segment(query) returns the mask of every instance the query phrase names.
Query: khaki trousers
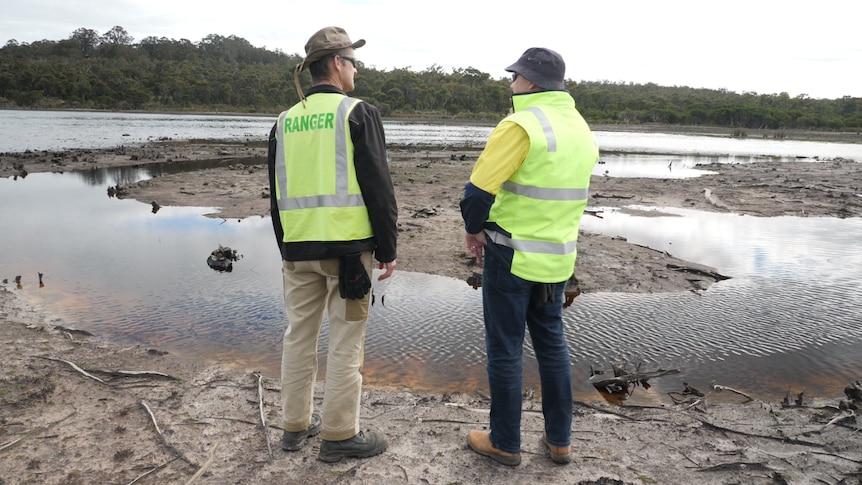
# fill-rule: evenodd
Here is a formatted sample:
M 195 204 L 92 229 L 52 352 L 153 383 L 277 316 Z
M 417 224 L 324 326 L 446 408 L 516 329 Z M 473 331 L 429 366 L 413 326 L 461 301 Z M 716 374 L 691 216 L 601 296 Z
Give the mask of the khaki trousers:
M 328 441 L 339 441 L 351 438 L 359 432 L 359 415 L 362 380 L 361 370 L 364 358 L 364 345 L 371 292 L 362 300 L 341 299 L 338 286 L 339 258 L 323 260 L 303 261 L 283 261 L 284 298 L 288 325 L 283 338 L 283 351 L 281 373 L 283 426 L 286 431 L 302 431 L 309 426 L 313 410 L 313 393 L 318 371 L 318 343 L 325 311 L 329 320 L 329 337 L 322 414 L 321 438 Z M 361 260 L 370 277 L 372 253 L 362 252 Z

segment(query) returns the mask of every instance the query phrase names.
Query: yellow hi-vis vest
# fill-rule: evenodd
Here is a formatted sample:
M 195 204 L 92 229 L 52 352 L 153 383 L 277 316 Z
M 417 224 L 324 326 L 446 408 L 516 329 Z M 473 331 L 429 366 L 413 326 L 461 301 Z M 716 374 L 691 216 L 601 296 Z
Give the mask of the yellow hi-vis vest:
M 549 91 L 513 96 L 514 113 L 503 120 L 517 123 L 526 131 L 530 140 L 530 148 L 522 165 L 501 187 L 491 208 L 488 220 L 511 233 L 511 238 L 500 232 L 485 230 L 490 241 L 512 248 L 514 252 L 511 273 L 530 282 L 555 283 L 567 280 L 573 273 L 576 256 L 576 245 L 580 220 L 587 205 L 590 176 L 600 154 L 593 135 L 585 121 L 575 108 L 573 99 L 567 92 Z
M 275 191 L 280 220 L 284 233 L 283 242 L 334 241 L 346 241 L 367 239 L 373 236 L 370 220 L 355 173 L 354 150 L 349 128 L 348 115 L 360 100 L 335 93 L 317 93 L 307 98 L 305 104 L 299 103 L 279 115 L 276 132 Z

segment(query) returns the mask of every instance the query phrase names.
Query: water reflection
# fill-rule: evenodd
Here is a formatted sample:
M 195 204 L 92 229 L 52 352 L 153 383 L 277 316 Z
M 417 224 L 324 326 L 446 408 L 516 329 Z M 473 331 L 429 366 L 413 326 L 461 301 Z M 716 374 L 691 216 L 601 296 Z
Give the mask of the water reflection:
M 57 150 L 79 148 L 106 148 L 164 140 L 217 139 L 237 142 L 265 140 L 274 121 L 275 117 L 192 114 L 130 113 L 69 111 L 0 110 L 0 124 L 4 129 L 4 136 L 0 148 L 4 152 L 22 152 L 26 150 Z M 44 130 L 44 126 L 53 126 L 53 130 Z
M 706 157 L 696 156 L 636 154 L 619 153 L 615 154 L 603 154 L 599 163 L 595 165 L 592 174 L 600 176 L 621 177 L 630 178 L 634 177 L 649 178 L 683 179 L 696 177 L 709 174 L 714 172 L 697 168 L 698 164 L 707 163 L 713 163 L 709 160 L 719 160 L 721 157 Z
M 667 215 L 660 217 L 636 217 L 612 208 L 594 207 L 603 211 L 603 218 L 585 218 L 582 223 L 583 230 L 625 237 L 631 242 L 669 253 L 690 261 L 695 261 L 714 267 L 723 274 L 756 278 L 785 278 L 807 282 L 814 287 L 824 282 L 862 277 L 862 253 L 856 250 L 862 234 L 859 219 L 848 219 L 782 216 L 765 218 L 726 213 L 712 213 L 679 208 L 660 208 L 641 206 L 631 208 Z
M 93 186 L 103 186 L 130 185 L 145 180 L 165 175 L 175 174 L 235 165 L 257 165 L 266 164 L 266 158 L 242 158 L 226 160 L 208 160 L 185 161 L 157 163 L 150 163 L 134 166 L 113 167 L 83 171 L 70 172 L 71 176 L 78 177 L 88 185 Z
M 681 368 L 683 374 L 654 381 L 652 390 L 635 393 L 643 399 L 657 399 L 664 392 L 680 389 L 683 381 L 705 389 L 710 381 L 756 390 L 759 396 L 782 396 L 789 386 L 802 387 L 812 394 L 839 395 L 846 383 L 858 378 L 862 331 L 859 327 L 862 299 L 856 286 L 862 278 L 862 257 L 856 249 L 862 237 L 862 220 L 793 217 L 763 218 L 662 208 L 667 216 L 642 218 L 607 209 L 603 219 L 585 218 L 584 230 L 623 236 L 634 242 L 715 267 L 721 273 L 734 276 L 699 296 L 686 292 L 666 295 L 584 294 L 564 313 L 580 397 L 596 395 L 587 381 L 589 366 L 603 367 L 620 358 L 652 368 Z M 279 257 L 268 219 L 258 217 L 229 222 L 200 216 L 214 208 L 164 207 L 154 215 L 149 204 L 105 197 L 104 185 L 150 177 L 179 167 L 168 165 L 69 174 L 33 174 L 24 180 L 0 179 L 0 246 L 8 257 L 0 260 L 0 276 L 23 275 L 21 293 L 51 314 L 63 315 L 65 321 L 113 341 L 141 343 L 196 357 L 232 361 L 278 376 L 283 316 Z M 470 390 L 485 386 L 481 294 L 460 280 L 400 271 L 393 279 L 375 283 L 376 304 L 372 308 L 366 348 L 366 381 L 373 384 L 440 390 Z M 219 245 L 236 249 L 241 257 L 230 272 L 212 272 L 205 260 Z M 526 366 L 529 386 L 538 386 L 528 339 Z M 40 289 L 35 277 L 42 272 L 49 283 Z
M 597 132 L 597 139 L 603 153 L 621 151 L 629 153 L 664 154 L 668 153 L 724 157 L 749 157 L 787 159 L 787 160 L 837 158 L 861 160 L 862 145 L 805 141 L 746 138 L 734 138 L 680 134 L 605 132 Z

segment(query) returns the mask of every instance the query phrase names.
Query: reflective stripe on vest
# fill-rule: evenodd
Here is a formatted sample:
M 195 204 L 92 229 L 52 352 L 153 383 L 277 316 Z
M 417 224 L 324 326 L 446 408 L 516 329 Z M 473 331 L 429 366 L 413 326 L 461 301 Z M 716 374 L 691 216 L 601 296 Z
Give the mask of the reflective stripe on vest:
M 346 119 L 350 109 L 358 100 L 353 98 L 345 97 L 338 106 L 334 122 L 336 150 L 335 154 L 336 168 L 336 193 L 332 195 L 323 195 L 300 197 L 290 197 L 287 193 L 287 174 L 284 159 L 284 147 L 283 140 L 276 145 L 276 177 L 278 181 L 278 186 L 283 188 L 277 199 L 278 210 L 289 210 L 328 207 L 339 207 L 364 206 L 364 200 L 361 194 L 348 194 L 348 165 Z M 278 135 L 283 136 L 282 128 L 287 112 L 280 114 Z
M 529 107 L 524 111 L 531 111 L 537 118 L 541 125 L 547 141 L 548 148 L 548 152 L 556 152 L 556 138 L 550 121 L 543 111 L 537 107 Z
M 563 244 L 539 241 L 521 240 L 513 239 L 499 232 L 486 229 L 484 231 L 489 240 L 497 244 L 509 247 L 518 251 L 559 255 L 565 255 L 576 251 L 577 247 L 577 241 L 571 241 Z
M 502 184 L 501 188 L 512 193 L 535 199 L 548 200 L 588 200 L 588 189 L 579 188 L 573 189 L 547 188 L 523 185 L 517 183 L 510 180 L 508 180 Z

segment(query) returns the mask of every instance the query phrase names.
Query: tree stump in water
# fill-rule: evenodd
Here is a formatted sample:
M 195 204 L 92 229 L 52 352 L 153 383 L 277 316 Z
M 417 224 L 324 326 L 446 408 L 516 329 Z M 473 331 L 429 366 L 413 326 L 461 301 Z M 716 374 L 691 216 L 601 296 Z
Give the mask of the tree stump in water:
M 219 245 L 219 248 L 213 251 L 207 259 L 207 263 L 209 267 L 217 271 L 224 272 L 232 272 L 232 262 L 237 261 L 239 258 L 237 254 L 237 251 L 230 248 Z

